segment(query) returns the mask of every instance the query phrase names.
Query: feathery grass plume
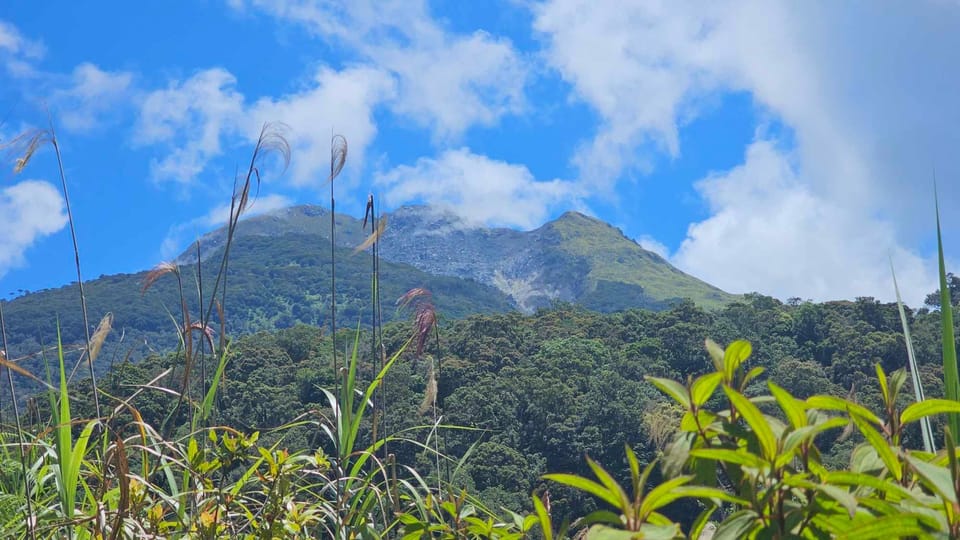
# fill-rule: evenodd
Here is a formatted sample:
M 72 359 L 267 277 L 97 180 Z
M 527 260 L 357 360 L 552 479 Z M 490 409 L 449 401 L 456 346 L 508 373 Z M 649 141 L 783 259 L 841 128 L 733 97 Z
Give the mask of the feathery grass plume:
M 387 218 L 384 217 L 379 220 L 373 231 L 362 243 L 355 247 L 353 253 L 356 254 L 369 248 L 370 248 L 380 240 L 386 229 L 387 225 Z
M 179 267 L 172 262 L 165 261 L 160 263 L 148 272 L 143 280 L 141 288 L 141 295 L 145 294 L 148 289 L 161 277 L 169 273 L 175 273 L 179 277 Z
M 87 357 L 87 361 L 93 363 L 98 356 L 105 340 L 112 328 L 113 318 L 113 314 L 108 312 L 101 320 L 91 339 L 90 349 L 88 350 Z
M 433 359 L 431 357 L 430 364 L 425 391 L 423 399 L 417 411 L 421 414 L 425 413 L 432 409 L 436 404 L 436 400 L 438 387 L 434 367 Z
M 331 140 L 331 159 L 330 174 L 328 178 L 328 182 L 332 182 L 342 171 L 345 164 L 348 152 L 348 146 L 346 138 L 341 135 L 334 135 Z
M 23 133 L 15 137 L 3 146 L 18 154 L 14 161 L 14 165 L 13 170 L 14 174 L 19 174 L 25 169 L 40 146 L 48 142 L 50 135 L 47 130 L 35 129 Z
M 195 321 L 190 324 L 189 328 L 184 329 L 186 332 L 199 331 L 204 338 L 207 344 L 209 345 L 211 352 L 215 351 L 213 343 L 214 335 L 214 331 L 212 327 L 203 324 L 199 321 Z
M 23 145 L 24 150 L 22 155 L 15 162 L 14 173 L 18 174 L 22 172 L 29 163 L 36 152 L 42 144 L 49 144 L 54 149 L 64 202 L 73 246 L 75 267 L 80 298 L 82 319 L 84 326 L 85 343 L 88 352 L 91 348 L 91 338 L 84 286 L 81 269 L 79 250 L 75 222 L 72 211 L 62 154 L 53 123 L 52 116 L 48 116 L 49 128 L 31 130 L 17 137 L 9 143 L 10 147 L 15 149 Z M 97 416 L 101 415 L 96 375 L 91 362 L 88 369 L 93 389 L 92 395 Z

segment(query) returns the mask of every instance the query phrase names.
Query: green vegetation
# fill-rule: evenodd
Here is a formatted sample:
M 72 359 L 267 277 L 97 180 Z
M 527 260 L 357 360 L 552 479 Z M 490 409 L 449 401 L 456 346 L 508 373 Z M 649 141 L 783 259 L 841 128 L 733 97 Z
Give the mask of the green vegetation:
M 290 150 L 277 129 L 265 125 L 245 175 L 234 185 L 229 223 L 218 247 L 197 267 L 166 263 L 130 281 L 132 296 L 96 300 L 115 304 L 95 331 L 71 318 L 68 305 L 0 303 L 0 330 L 10 398 L 0 428 L 0 536 L 12 538 L 473 538 L 477 539 L 562 538 L 855 538 L 960 536 L 960 465 L 954 434 L 960 411 L 950 282 L 941 261 L 941 311 L 911 310 L 869 298 L 821 304 L 779 301 L 756 294 L 731 299 L 703 284 L 718 310 L 664 295 L 658 311 L 630 309 L 608 315 L 566 303 L 528 315 L 501 312 L 505 298 L 466 280 L 431 278 L 431 291 L 396 284 L 425 274 L 379 260 L 383 229 L 369 200 L 371 258 L 338 248 L 332 234 L 326 260 L 314 235 L 236 235 L 262 162 L 272 150 L 287 163 Z M 625 277 L 634 258 L 615 259 L 619 246 L 591 245 L 582 232 L 600 224 L 571 213 L 540 231 L 543 253 L 571 258 L 586 269 L 594 302 L 651 291 Z M 173 337 L 141 362 L 115 356 L 123 349 L 113 323 L 135 315 L 166 320 Z M 115 352 L 103 377 L 70 382 L 82 362 L 95 374 L 109 350 Z M 13 357 L 7 333 L 41 352 L 28 360 Z M 346 144 L 334 138 L 330 182 L 344 165 Z M 17 393 L 28 381 L 42 392 L 21 412 Z M 437 308 L 460 314 L 479 308 L 493 312 L 439 322 Z M 79 293 L 81 318 L 98 286 L 93 282 Z M 401 306 L 385 325 L 381 296 Z M 933 434 L 943 433 L 942 451 L 933 452 Z M 18 317 L 37 309 L 29 330 Z M 615 258 L 614 264 L 596 265 L 590 258 Z M 96 315 L 109 309 L 91 301 L 89 306 Z M 56 337 L 47 345 L 47 323 Z
M 734 296 L 680 271 L 652 252 L 638 249 L 636 244 L 606 223 L 574 212 L 569 212 L 541 229 L 543 238 L 550 251 L 556 251 L 564 257 L 571 257 L 584 261 L 588 268 L 584 293 L 586 305 L 606 311 L 613 311 L 603 307 L 610 301 L 618 309 L 637 307 L 663 308 L 682 299 L 690 299 L 698 305 L 708 308 L 719 308 L 733 300 Z M 645 298 L 648 305 L 636 304 L 624 305 L 624 298 Z M 624 289 L 631 284 L 637 288 L 632 294 Z M 606 287 L 607 284 L 621 284 L 621 287 Z

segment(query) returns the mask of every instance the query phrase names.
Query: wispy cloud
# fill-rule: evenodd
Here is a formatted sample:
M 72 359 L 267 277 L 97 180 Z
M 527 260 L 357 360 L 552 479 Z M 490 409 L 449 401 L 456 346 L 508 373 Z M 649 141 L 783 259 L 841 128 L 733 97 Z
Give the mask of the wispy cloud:
M 444 152 L 438 158 L 422 158 L 412 166 L 400 166 L 376 177 L 375 184 L 384 187 L 386 199 L 389 203 L 420 202 L 451 210 L 473 224 L 516 227 L 528 229 L 541 225 L 549 216 L 550 211 L 559 206 L 570 207 L 580 196 L 577 185 L 559 180 L 538 181 L 524 165 L 511 164 L 475 154 L 464 148 Z
M 632 171 L 650 172 L 653 157 L 666 155 L 678 160 L 684 152 L 681 129 L 699 116 L 711 101 L 728 92 L 749 92 L 761 114 L 790 134 L 791 181 L 787 183 L 743 177 L 771 172 L 750 161 L 702 186 L 738 185 L 746 189 L 743 205 L 770 217 L 779 226 L 751 232 L 752 217 L 734 204 L 717 205 L 720 187 L 700 190 L 713 216 L 693 226 L 677 260 L 704 277 L 715 277 L 717 259 L 695 246 L 706 246 L 708 233 L 739 246 L 734 234 L 741 234 L 753 252 L 782 254 L 783 239 L 770 231 L 807 231 L 817 222 L 807 210 L 814 202 L 831 225 L 870 223 L 880 229 L 847 228 L 869 234 L 870 243 L 857 242 L 852 235 L 818 226 L 813 229 L 857 244 L 863 260 L 885 274 L 887 252 L 922 266 L 905 248 L 929 233 L 931 189 L 924 189 L 933 164 L 944 178 L 960 176 L 960 160 L 954 149 L 960 145 L 960 107 L 950 89 L 960 84 L 960 57 L 953 53 L 960 44 L 953 29 L 960 23 L 960 6 L 936 2 L 881 7 L 867 3 L 760 1 L 707 3 L 550 0 L 533 5 L 535 27 L 545 42 L 547 60 L 571 86 L 573 96 L 591 106 L 602 118 L 596 132 L 574 157 L 581 180 L 610 195 Z M 760 280 L 754 288 L 777 295 L 789 285 L 797 296 L 820 298 L 866 290 L 863 279 L 878 287 L 873 294 L 889 291 L 873 273 L 856 272 L 867 267 L 827 263 L 780 270 L 778 280 Z M 960 203 L 960 184 L 953 182 L 940 194 L 950 204 Z M 927 273 L 918 270 L 902 280 L 917 289 L 925 285 Z M 751 185 L 768 194 L 769 206 L 755 207 L 757 191 L 745 188 Z M 760 145 L 747 152 L 747 159 L 760 159 Z M 741 290 L 747 283 L 727 281 L 727 286 Z M 782 209 L 781 214 L 767 215 L 770 206 Z M 849 264 L 850 255 L 833 254 Z M 822 244 L 810 253 L 825 253 Z
M 134 134 L 135 142 L 142 145 L 159 145 L 168 149 L 167 155 L 151 162 L 152 177 L 158 181 L 170 181 L 186 185 L 194 182 L 206 166 L 208 161 L 221 155 L 224 133 L 235 133 L 243 114 L 243 97 L 235 88 L 236 78 L 223 68 L 212 68 L 200 72 L 184 81 L 173 81 L 165 89 L 149 92 L 143 100 Z
M 69 86 L 54 90 L 51 96 L 52 103 L 56 108 L 57 118 L 66 129 L 76 132 L 86 132 L 102 126 L 108 118 L 114 120 L 121 110 L 132 104 L 132 90 L 133 74 L 129 72 L 114 72 L 106 71 L 91 63 L 83 63 L 76 67 L 71 74 Z
M 235 0 L 229 3 L 239 10 L 254 9 L 300 24 L 337 47 L 345 49 L 360 62 L 389 73 L 395 80 L 397 90 L 388 103 L 392 110 L 430 129 L 438 141 L 455 140 L 473 125 L 493 126 L 505 115 L 522 112 L 526 106 L 524 92 L 529 70 L 528 63 L 508 39 L 480 31 L 462 35 L 446 31 L 430 14 L 427 2 L 420 0 L 361 0 L 349 2 L 333 2 L 322 0 Z
M 189 242 L 216 228 L 226 224 L 230 216 L 230 204 L 219 204 L 204 215 L 170 227 L 160 247 L 160 254 L 162 259 L 167 260 L 171 259 L 183 252 Z M 252 199 L 250 204 L 240 219 L 245 219 L 293 205 L 293 200 L 285 196 L 276 194 L 269 194 Z

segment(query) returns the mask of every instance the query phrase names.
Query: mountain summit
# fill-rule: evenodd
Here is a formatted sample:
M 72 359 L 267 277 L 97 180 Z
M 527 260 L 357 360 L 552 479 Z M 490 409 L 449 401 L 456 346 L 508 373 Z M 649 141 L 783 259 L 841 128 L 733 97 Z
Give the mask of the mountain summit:
M 517 309 L 528 313 L 558 301 L 578 303 L 600 311 L 614 311 L 634 307 L 661 309 L 684 298 L 709 308 L 721 306 L 733 299 L 732 295 L 680 271 L 660 256 L 644 249 L 612 225 L 577 212 L 568 212 L 536 229 L 529 231 L 477 226 L 446 210 L 428 206 L 404 206 L 386 215 L 388 225 L 381 242 L 381 255 L 385 260 L 409 265 L 429 274 L 470 279 L 494 287 L 511 299 Z M 280 237 L 289 234 L 304 234 L 329 240 L 330 224 L 329 210 L 305 204 L 248 218 L 238 228 L 239 237 L 260 236 Z M 366 236 L 358 219 L 337 214 L 337 243 L 344 247 L 357 246 Z M 221 229 L 204 236 L 200 242 L 211 252 L 221 245 L 226 231 Z M 186 263 L 195 255 L 189 250 L 180 259 Z

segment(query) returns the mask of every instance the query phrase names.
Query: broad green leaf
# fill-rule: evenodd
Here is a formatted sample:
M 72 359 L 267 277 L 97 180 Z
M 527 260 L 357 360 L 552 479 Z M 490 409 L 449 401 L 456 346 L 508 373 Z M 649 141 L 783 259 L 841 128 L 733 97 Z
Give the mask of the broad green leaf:
M 759 469 L 763 468 L 767 465 L 760 457 L 753 454 L 744 449 L 738 450 L 715 448 L 702 448 L 689 451 L 690 456 L 694 457 L 726 462 Z
M 724 356 L 724 367 L 725 379 L 728 383 L 733 381 L 734 374 L 741 364 L 748 359 L 752 352 L 752 346 L 748 341 L 742 340 L 738 340 L 727 346 Z
M 619 529 L 615 529 L 605 525 L 598 524 L 591 527 L 587 532 L 585 536 L 585 540 L 627 540 L 644 538 L 639 532 L 635 532 Z
M 643 519 L 654 511 L 666 505 L 680 497 L 672 497 L 672 492 L 690 481 L 691 477 L 687 476 L 683 476 L 665 481 L 653 488 L 644 498 L 641 504 L 639 516 Z
M 788 420 L 793 428 L 798 428 L 807 425 L 807 418 L 805 408 L 802 401 L 796 399 L 785 390 L 771 381 L 768 381 L 768 387 L 780 406 Z
M 897 481 L 901 480 L 903 472 L 894 452 L 885 438 L 876 430 L 870 425 L 854 413 L 851 417 L 858 428 L 870 444 L 875 450 L 889 472 Z
M 922 521 L 919 516 L 911 514 L 900 514 L 902 515 L 887 516 L 873 519 L 846 531 L 836 538 L 841 539 L 848 539 L 867 540 L 877 538 L 903 538 L 927 535 L 927 529 L 921 525 Z
M 742 387 L 746 387 L 751 381 L 766 371 L 762 366 L 756 366 L 748 371 L 744 377 L 742 383 Z
M 765 459 L 772 462 L 776 455 L 777 446 L 775 434 L 759 409 L 744 396 L 735 390 L 725 385 L 724 390 L 733 405 L 743 417 L 753 430 L 760 444 Z
M 731 515 L 719 525 L 713 536 L 713 540 L 738 540 L 749 537 L 749 533 L 762 525 L 757 515 L 753 510 L 741 510 Z
M 714 372 L 697 378 L 693 383 L 691 389 L 692 401 L 697 407 L 701 407 L 707 402 L 714 392 L 716 388 L 723 378 L 723 374 L 719 372 Z
M 544 475 L 545 479 L 569 486 L 593 495 L 603 500 L 616 508 L 620 508 L 620 498 L 602 485 L 591 480 L 576 475 L 564 473 L 553 473 Z
M 935 492 L 942 498 L 952 503 L 957 504 L 957 497 L 954 490 L 950 472 L 947 468 L 934 465 L 908 455 L 906 459 L 912 467 L 924 480 L 928 488 Z
M 848 491 L 839 487 L 827 484 L 819 484 L 815 488 L 827 496 L 841 504 L 847 511 L 850 518 L 853 518 L 856 512 L 858 506 L 857 499 Z
M 842 486 L 847 486 L 857 488 L 865 487 L 884 493 L 887 498 L 893 500 L 907 499 L 912 497 L 911 493 L 897 483 L 871 475 L 846 471 L 835 471 L 827 473 L 824 479 L 826 483 Z
M 901 425 L 905 425 L 932 415 L 947 413 L 960 413 L 960 402 L 950 400 L 930 398 L 924 401 L 912 404 L 903 411 L 900 419 Z
M 803 441 L 811 440 L 824 431 L 845 426 L 848 422 L 841 418 L 833 418 L 815 425 L 802 427 L 792 431 L 784 437 L 780 452 L 776 460 L 775 466 L 779 468 L 787 464 L 795 457 L 793 454 Z
M 887 377 L 879 362 L 875 364 L 875 369 L 878 381 L 881 389 L 881 393 L 884 403 L 889 403 L 891 399 L 890 394 Z
M 724 372 L 723 363 L 725 352 L 723 348 L 711 339 L 707 338 L 705 341 L 705 345 L 716 371 L 720 373 Z
M 815 395 L 806 400 L 807 407 L 822 410 L 832 410 L 853 413 L 862 417 L 877 425 L 881 425 L 882 421 L 873 413 L 861 405 L 835 396 L 821 395 Z
M 631 506 L 631 500 L 623 489 L 604 468 L 587 456 L 586 460 L 589 466 L 596 476 L 609 492 L 617 496 L 620 502 L 616 506 L 625 513 L 628 513 Z
M 539 497 L 533 496 L 532 498 L 537 516 L 539 520 L 543 536 L 545 540 L 553 540 L 553 532 L 551 519 L 543 503 Z
M 647 376 L 645 378 L 663 392 L 671 397 L 677 402 L 684 407 L 685 410 L 690 410 L 691 406 L 690 397 L 687 389 L 679 383 L 670 379 Z

